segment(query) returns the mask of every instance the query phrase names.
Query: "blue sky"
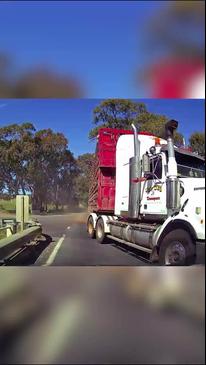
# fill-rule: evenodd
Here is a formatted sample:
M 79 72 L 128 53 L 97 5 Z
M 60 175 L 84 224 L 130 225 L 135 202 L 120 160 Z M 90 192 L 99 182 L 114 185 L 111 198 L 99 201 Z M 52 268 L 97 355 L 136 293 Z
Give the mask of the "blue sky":
M 149 18 L 154 12 L 164 5 L 162 1 L 39 1 L 2 1 L 0 5 L 0 51 L 11 56 L 11 63 L 14 73 L 24 71 L 39 65 L 45 65 L 58 72 L 74 76 L 85 87 L 87 97 L 144 97 L 144 89 L 135 84 L 137 69 L 145 65 L 146 55 L 144 44 L 145 40 L 144 32 Z
M 63 132 L 69 140 L 69 147 L 75 156 L 88 152 L 93 152 L 95 147 L 95 143 L 88 140 L 88 135 L 89 131 L 92 127 L 92 109 L 99 104 L 102 99 L 58 99 L 54 100 L 50 99 L 0 99 L 0 126 L 15 123 L 32 122 L 37 129 L 50 128 L 57 132 Z M 204 100 L 180 99 L 138 99 L 138 101 L 144 101 L 149 111 L 159 114 L 164 114 L 169 118 L 179 120 L 179 131 L 184 134 L 187 141 L 191 133 L 195 131 L 204 131 L 205 122 L 204 107 Z

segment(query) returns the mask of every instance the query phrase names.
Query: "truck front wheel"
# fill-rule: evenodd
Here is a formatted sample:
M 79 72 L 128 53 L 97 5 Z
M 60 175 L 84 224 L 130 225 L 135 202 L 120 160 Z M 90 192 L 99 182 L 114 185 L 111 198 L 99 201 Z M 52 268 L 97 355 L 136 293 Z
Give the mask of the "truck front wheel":
M 107 236 L 104 229 L 104 223 L 102 218 L 100 218 L 97 220 L 96 229 L 96 239 L 97 239 L 99 243 L 106 243 L 107 241 Z
M 160 245 L 159 259 L 159 263 L 162 265 L 180 266 L 193 264 L 195 261 L 195 246 L 189 233 L 182 229 L 175 229 L 167 234 L 162 241 Z

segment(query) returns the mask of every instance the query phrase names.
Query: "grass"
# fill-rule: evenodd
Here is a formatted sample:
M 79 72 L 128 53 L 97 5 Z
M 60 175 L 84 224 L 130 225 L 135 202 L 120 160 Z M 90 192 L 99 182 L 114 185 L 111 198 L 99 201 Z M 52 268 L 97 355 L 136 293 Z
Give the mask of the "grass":
M 4 211 L 10 213 L 15 213 L 16 209 L 16 200 L 15 198 L 13 199 L 8 200 L 0 199 L 0 211 Z
M 60 206 L 58 210 L 56 210 L 54 205 L 52 204 L 48 204 L 47 207 L 47 212 L 43 212 L 40 214 L 59 214 L 78 213 L 83 213 L 88 210 L 84 207 L 71 206 L 69 206 L 63 205 L 65 206 Z M 6 217 L 8 214 L 11 215 L 15 214 L 16 212 L 16 199 L 14 198 L 12 199 L 7 200 L 5 199 L 0 199 L 0 218 Z

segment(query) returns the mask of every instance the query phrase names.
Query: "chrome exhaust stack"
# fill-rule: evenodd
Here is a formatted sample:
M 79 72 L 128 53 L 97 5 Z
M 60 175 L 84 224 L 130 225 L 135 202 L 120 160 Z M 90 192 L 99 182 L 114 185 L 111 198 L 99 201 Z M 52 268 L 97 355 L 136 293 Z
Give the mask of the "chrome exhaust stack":
M 134 134 L 134 157 L 129 158 L 129 207 L 128 212 L 129 218 L 136 219 L 138 218 L 139 214 L 140 203 L 141 191 L 141 185 L 138 181 L 138 178 L 139 180 L 141 176 L 141 172 L 140 151 L 140 142 L 138 138 L 138 134 L 137 129 L 133 123 L 132 126 Z
M 166 184 L 166 204 L 168 212 L 168 216 L 180 210 L 180 182 L 177 176 L 177 165 L 175 157 L 174 142 L 174 132 L 177 128 L 178 126 L 178 122 L 174 120 L 171 120 L 165 124 L 165 133 L 167 141 L 168 151 L 168 168 Z

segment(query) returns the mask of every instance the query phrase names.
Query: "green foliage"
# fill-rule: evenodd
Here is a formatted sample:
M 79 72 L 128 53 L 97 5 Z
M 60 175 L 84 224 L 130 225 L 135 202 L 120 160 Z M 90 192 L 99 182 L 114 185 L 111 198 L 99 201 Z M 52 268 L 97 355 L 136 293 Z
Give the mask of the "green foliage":
M 190 136 L 189 141 L 190 145 L 193 151 L 198 153 L 200 155 L 204 157 L 205 157 L 205 133 L 203 132 L 195 132 Z
M 184 141 L 184 136 L 180 133 L 176 131 L 174 133 L 174 142 L 177 147 L 180 146 L 182 146 Z
M 151 133 L 155 135 L 156 136 L 164 138 L 165 136 L 164 128 L 165 124 L 168 120 L 165 116 L 152 113 L 148 112 L 144 112 L 146 113 L 143 113 L 137 118 L 136 123 L 138 124 L 140 132 L 141 131 L 146 131 Z
M 74 181 L 77 171 L 76 162 L 72 154 L 68 149 L 68 142 L 64 135 L 60 133 L 55 133 L 50 129 L 41 130 L 36 132 L 34 126 L 30 123 L 24 123 L 20 125 L 14 124 L 0 128 L 0 162 L 1 166 L 0 177 L 0 192 L 7 192 L 10 197 L 14 196 L 20 193 L 30 192 L 32 195 L 34 208 L 46 208 L 48 203 L 53 203 L 58 210 L 59 204 L 72 204 L 74 197 Z
M 141 131 L 146 131 L 151 133 L 158 137 L 165 138 L 165 125 L 168 120 L 167 116 L 161 115 L 160 115 L 148 112 L 145 112 L 138 116 L 137 120 L 136 121 L 139 127 L 140 132 Z M 178 145 L 182 145 L 183 143 L 183 135 L 176 131 L 175 130 L 174 137 L 174 142 Z
M 165 138 L 165 132 L 164 128 L 165 124 L 168 120 L 167 116 L 155 114 L 148 111 L 144 103 L 136 102 L 126 99 L 108 99 L 101 102 L 93 111 L 93 123 L 97 126 L 91 130 L 89 134 L 89 138 L 92 139 L 96 137 L 98 133 L 99 128 L 104 127 L 123 129 L 131 129 L 131 124 L 133 123 L 138 125 L 139 131 L 147 131 L 159 137 Z M 182 144 L 183 140 L 183 137 L 180 133 L 176 132 L 174 138 L 176 144 Z
M 16 206 L 16 199 L 0 199 L 0 211 L 15 212 Z
M 75 185 L 76 197 L 79 202 L 83 205 L 86 206 L 88 201 L 89 183 L 90 173 L 91 171 L 94 158 L 94 154 L 88 153 L 81 155 L 77 158 L 78 174 L 75 181 Z
M 30 164 L 29 169 L 29 176 L 31 176 L 31 183 L 33 182 L 34 201 L 39 205 L 44 201 L 46 205 L 50 202 L 54 203 L 57 210 L 59 204 L 63 205 L 72 203 L 74 192 L 73 181 L 76 174 L 76 162 L 71 152 L 67 148 L 68 141 L 62 133 L 55 133 L 50 129 L 38 131 L 35 136 L 35 143 L 36 147 L 35 152 L 35 157 Z
M 14 195 L 18 193 L 19 189 L 24 193 L 28 186 L 28 181 L 24 178 L 27 174 L 28 165 L 30 160 L 31 160 L 34 148 L 33 143 L 33 134 L 35 130 L 34 126 L 30 123 L 23 123 L 22 125 L 14 124 L 4 127 L 0 128 L 0 162 L 1 166 L 0 177 L 0 182 L 1 190 L 6 189 L 10 195 Z
M 146 111 L 146 107 L 144 103 L 134 102 L 130 100 L 126 99 L 108 99 L 101 102 L 99 106 L 96 107 L 93 111 L 93 121 L 96 127 L 91 130 L 89 134 L 89 138 L 92 139 L 96 137 L 98 133 L 99 127 L 119 128 L 130 129 L 132 124 L 136 119 L 138 115 Z

